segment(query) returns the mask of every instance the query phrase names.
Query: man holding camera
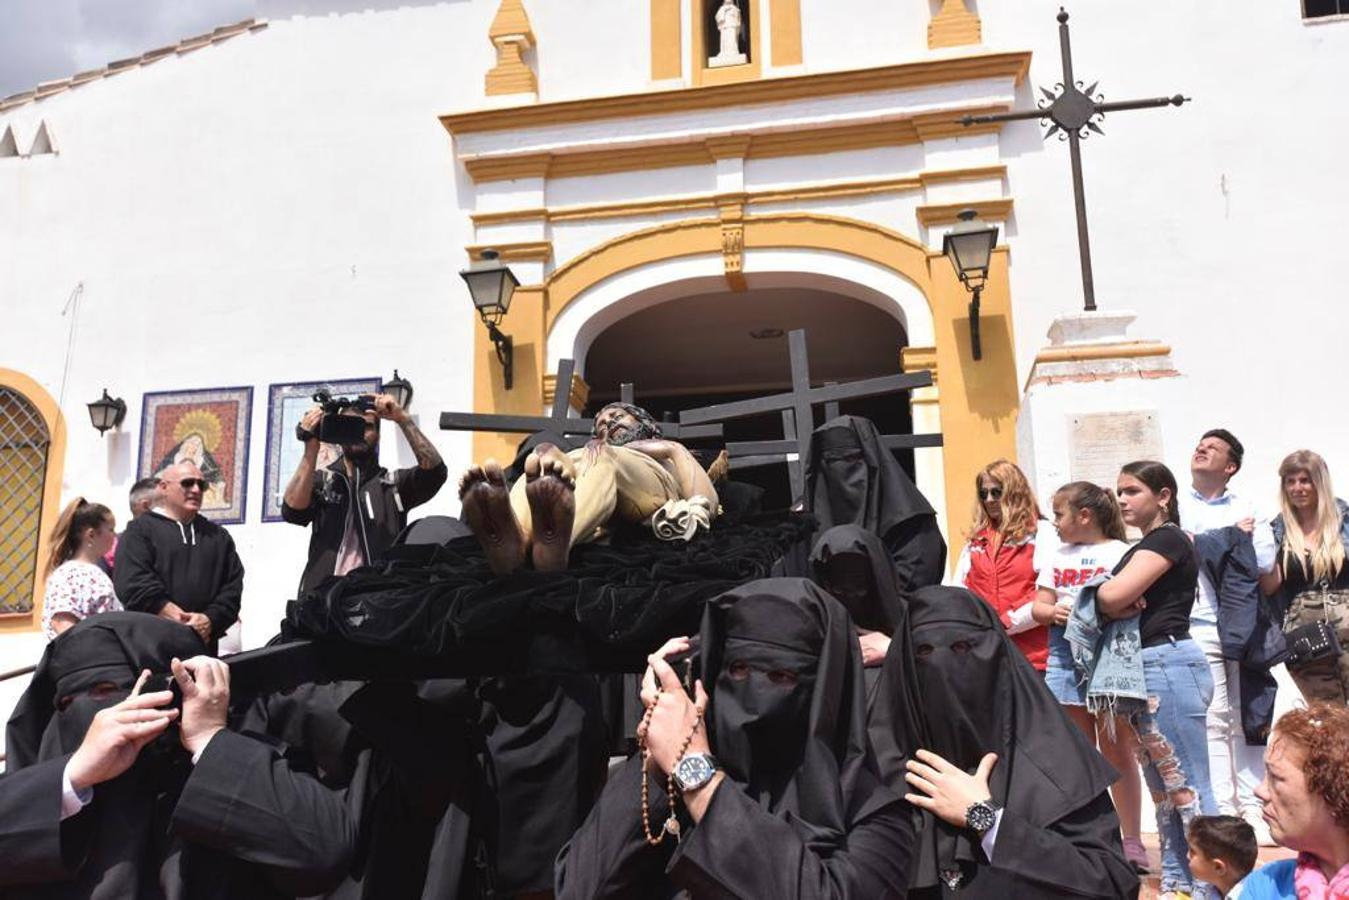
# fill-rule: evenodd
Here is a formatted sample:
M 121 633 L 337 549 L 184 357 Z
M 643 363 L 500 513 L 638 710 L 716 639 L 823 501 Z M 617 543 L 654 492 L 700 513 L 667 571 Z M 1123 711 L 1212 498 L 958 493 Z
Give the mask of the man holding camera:
M 342 411 L 326 413 L 320 404 L 309 411 L 297 427 L 297 437 L 306 444 L 304 454 L 283 495 L 282 514 L 285 521 L 298 525 L 312 525 L 308 559 L 299 587 L 300 595 L 314 588 L 330 575 L 341 575 L 381 558 L 407 524 L 407 511 L 430 500 L 446 481 L 447 469 L 436 449 L 392 396 L 383 393 L 346 404 Z M 417 466 L 389 472 L 379 465 L 380 419 L 394 421 L 401 429 L 417 460 Z M 342 457 L 320 470 L 317 463 L 323 435 L 343 423 L 330 421 L 333 416 L 363 419 L 363 435 L 357 440 L 354 430 L 340 442 Z

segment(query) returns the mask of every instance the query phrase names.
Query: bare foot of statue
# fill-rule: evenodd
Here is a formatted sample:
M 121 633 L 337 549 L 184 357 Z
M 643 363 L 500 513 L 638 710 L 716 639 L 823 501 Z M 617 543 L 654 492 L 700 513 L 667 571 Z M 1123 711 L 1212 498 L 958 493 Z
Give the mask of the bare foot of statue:
M 561 571 L 567 566 L 575 514 L 575 474 L 570 459 L 552 444 L 540 444 L 525 460 L 526 493 L 532 520 L 532 532 L 531 554 L 535 569 L 539 571 Z
M 482 545 L 490 567 L 495 574 L 502 575 L 516 571 L 523 565 L 525 554 L 525 538 L 510 505 L 509 494 L 500 465 L 490 458 L 484 465 L 470 467 L 460 481 L 460 495 L 464 518 Z

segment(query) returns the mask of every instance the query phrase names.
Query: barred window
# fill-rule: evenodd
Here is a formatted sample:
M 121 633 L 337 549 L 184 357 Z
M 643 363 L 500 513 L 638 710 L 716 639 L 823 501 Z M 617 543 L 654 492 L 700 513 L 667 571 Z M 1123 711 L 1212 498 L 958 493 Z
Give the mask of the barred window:
M 0 384 L 0 615 L 32 613 L 33 605 L 33 584 L 39 563 L 38 556 L 45 480 L 50 442 L 50 434 L 42 415 L 25 396 Z

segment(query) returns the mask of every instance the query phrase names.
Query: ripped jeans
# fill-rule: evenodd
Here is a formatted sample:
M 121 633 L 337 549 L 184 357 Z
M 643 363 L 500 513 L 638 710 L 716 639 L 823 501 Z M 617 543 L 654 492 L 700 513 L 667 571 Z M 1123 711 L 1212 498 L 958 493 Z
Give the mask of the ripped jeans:
M 1201 648 L 1191 639 L 1145 648 L 1143 654 L 1148 710 L 1134 715 L 1131 720 L 1139 739 L 1139 758 L 1156 810 L 1162 864 L 1161 891 L 1193 891 L 1195 882 L 1187 865 L 1187 831 L 1194 816 L 1218 813 L 1210 784 L 1206 716 L 1214 689 L 1211 672 Z

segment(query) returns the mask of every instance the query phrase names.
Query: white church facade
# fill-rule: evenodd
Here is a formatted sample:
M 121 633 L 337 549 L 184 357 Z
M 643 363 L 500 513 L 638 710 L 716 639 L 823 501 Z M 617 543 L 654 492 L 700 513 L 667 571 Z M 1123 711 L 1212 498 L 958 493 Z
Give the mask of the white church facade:
M 1184 94 L 1186 106 L 1110 114 L 1082 146 L 1099 315 L 1084 318 L 1067 148 L 1033 121 L 960 125 L 961 117 L 1029 109 L 1062 78 L 1055 3 L 966 0 L 267 0 L 266 16 L 0 101 L 0 623 L 0 670 L 36 658 L 46 535 L 65 501 L 83 495 L 125 514 L 126 490 L 145 471 L 153 398 L 196 391 L 233 392 L 240 416 L 211 429 L 206 449 L 229 463 L 231 530 L 246 568 L 242 644 L 255 647 L 273 634 L 303 567 L 307 532 L 267 516 L 283 458 L 273 400 L 284 385 L 407 377 L 416 387 L 412 411 L 451 467 L 451 481 L 423 513 L 455 513 L 457 471 L 475 457 L 510 455 L 516 437 L 439 431 L 442 410 L 537 414 L 550 405 L 559 360 L 577 361 L 569 396 L 578 410 L 616 396 L 623 380 L 653 412 L 782 389 L 789 382 L 786 331 L 806 328 L 817 382 L 931 370 L 935 384 L 866 407 L 893 428 L 942 435 L 943 446 L 913 450 L 912 470 L 955 541 L 967 523 L 976 470 L 998 456 L 1021 460 L 1042 495 L 1084 472 L 1098 477 L 1146 450 L 1184 474 L 1191 445 L 1207 427 L 1229 427 L 1249 449 L 1238 489 L 1272 508 L 1281 456 L 1305 445 L 1349 479 L 1349 432 L 1335 409 L 1345 337 L 1337 274 L 1349 182 L 1340 177 L 1349 130 L 1340 93 L 1349 71 L 1349 20 L 1305 17 L 1300 0 L 1243 4 L 1078 2 L 1070 9 L 1076 74 L 1111 99 Z M 981 358 L 972 355 L 969 295 L 942 252 L 943 239 L 967 207 L 1000 231 L 979 313 Z M 500 328 L 513 339 L 511 386 L 457 272 L 493 248 L 521 282 Z M 85 409 L 105 389 L 128 405 L 121 425 L 101 435 Z M 394 428 L 384 430 L 384 464 L 410 466 L 413 455 Z

